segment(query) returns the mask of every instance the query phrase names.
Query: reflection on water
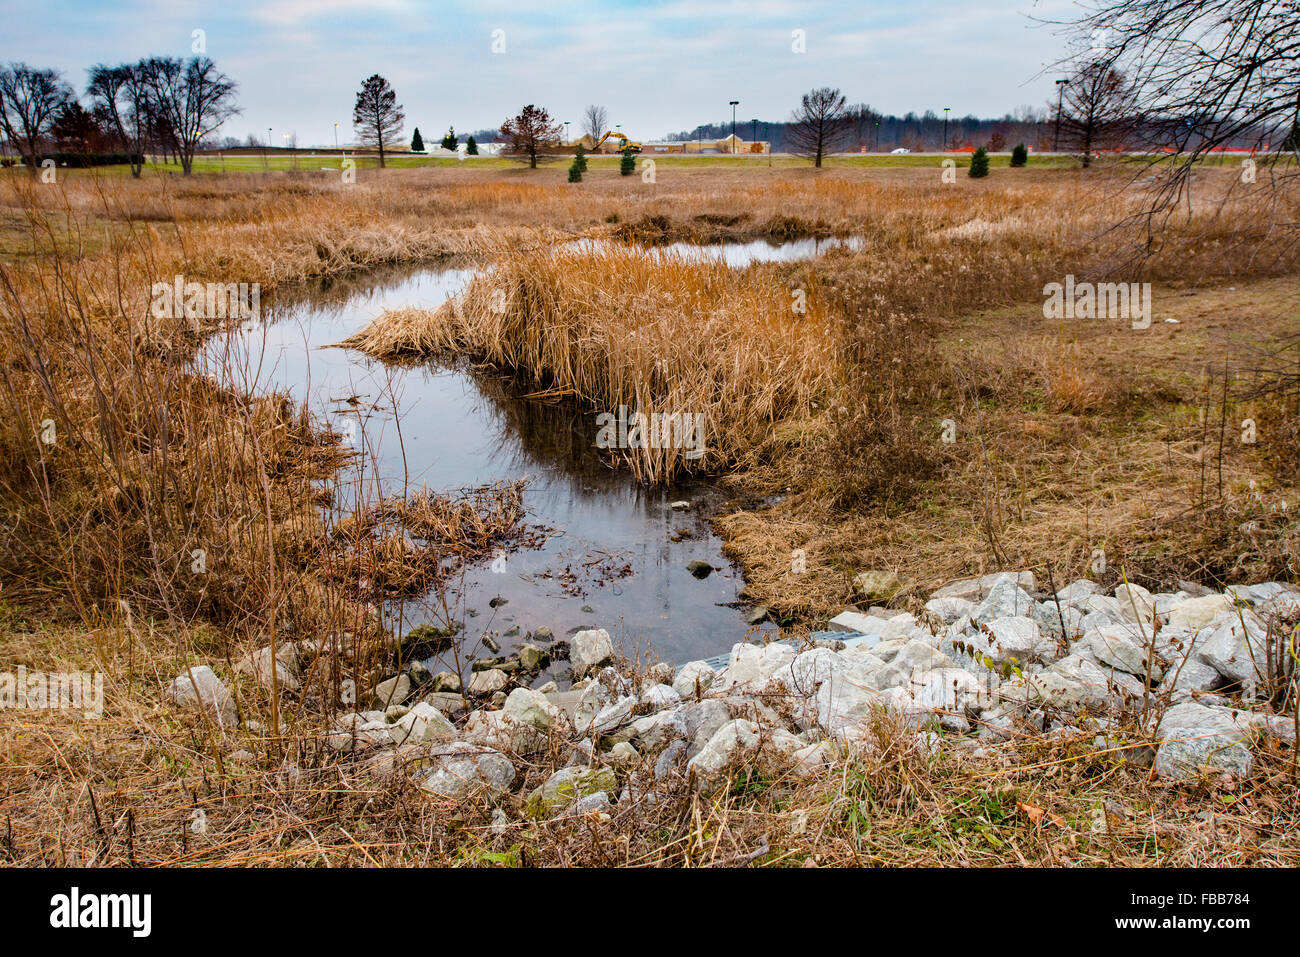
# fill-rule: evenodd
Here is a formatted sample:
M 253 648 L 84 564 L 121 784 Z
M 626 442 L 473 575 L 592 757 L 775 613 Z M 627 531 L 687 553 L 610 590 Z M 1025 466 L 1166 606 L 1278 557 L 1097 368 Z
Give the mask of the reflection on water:
M 382 270 L 301 289 L 263 309 L 263 318 L 211 340 L 198 360 L 205 368 L 246 391 L 282 390 L 307 403 L 364 452 L 364 473 L 387 493 L 420 486 L 446 491 L 527 477 L 528 521 L 556 529 L 543 548 L 509 556 L 502 571 L 483 566 L 466 571 L 452 616 L 465 622 L 472 647 L 481 634 L 499 635 L 504 646 L 545 625 L 558 637 L 580 626 L 605 626 L 628 653 L 651 649 L 664 659 L 680 661 L 717 654 L 745 636 L 744 611 L 733 607 L 743 583 L 698 510 L 673 511 L 668 504 L 683 498 L 700 506 L 718 495 L 705 484 L 653 490 L 637 486 L 624 471 L 611 469 L 595 448 L 595 416 L 570 403 L 525 398 L 516 382 L 462 363 L 456 367 L 388 365 L 334 346 L 390 308 L 433 308 L 463 289 L 476 272 L 466 268 Z M 646 252 L 721 258 L 730 265 L 811 257 L 849 240 L 803 240 L 778 246 L 765 243 L 704 247 L 680 244 Z M 403 609 L 403 624 L 442 618 L 441 610 L 417 610 Z M 701 581 L 686 569 L 697 558 L 719 569 Z M 601 572 L 627 565 L 631 573 L 601 583 Z

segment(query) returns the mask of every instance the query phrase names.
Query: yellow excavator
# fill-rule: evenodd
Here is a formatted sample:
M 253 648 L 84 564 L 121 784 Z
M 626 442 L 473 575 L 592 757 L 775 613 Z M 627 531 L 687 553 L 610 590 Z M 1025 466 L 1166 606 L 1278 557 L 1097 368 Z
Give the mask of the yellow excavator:
M 642 152 L 642 144 L 631 140 L 620 132 L 612 131 L 607 131 L 595 145 L 592 151 L 599 151 L 603 143 L 612 137 L 618 139 L 621 143 L 619 151 L 629 150 L 633 153 L 638 153 Z

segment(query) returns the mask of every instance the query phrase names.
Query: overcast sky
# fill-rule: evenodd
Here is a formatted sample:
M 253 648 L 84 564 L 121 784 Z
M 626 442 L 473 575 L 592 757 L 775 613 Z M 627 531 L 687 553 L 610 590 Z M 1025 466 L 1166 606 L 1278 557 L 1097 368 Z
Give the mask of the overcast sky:
M 778 0 L 599 0 L 576 2 L 369 0 L 228 0 L 218 3 L 177 0 L 121 0 L 99 3 L 0 0 L 4 23 L 0 59 L 58 68 L 79 92 L 84 91 L 86 66 L 156 55 L 190 56 L 193 30 L 204 30 L 207 54 L 239 84 L 238 101 L 243 111 L 220 132 L 236 136 L 296 133 L 300 146 L 332 144 L 337 121 L 343 141 L 351 140 L 351 107 L 361 80 L 376 71 L 390 79 L 407 114 L 405 136 L 417 125 L 426 139 L 439 137 L 451 123 L 460 131 L 497 126 L 526 103 L 537 103 L 578 128 L 584 105 L 601 102 L 631 136 L 647 139 L 730 117 L 729 99 L 738 99 L 738 119 L 785 120 L 803 92 L 816 86 L 837 86 L 854 102 L 866 102 L 887 114 L 952 108 L 954 115 L 1000 116 L 1023 104 L 1042 106 L 1052 94 L 1054 75 L 1036 76 L 1062 55 L 1063 38 L 1031 18 L 1068 18 L 1070 0 L 865 0 L 831 3 Z M 802 31 L 805 52 L 796 52 L 796 31 Z

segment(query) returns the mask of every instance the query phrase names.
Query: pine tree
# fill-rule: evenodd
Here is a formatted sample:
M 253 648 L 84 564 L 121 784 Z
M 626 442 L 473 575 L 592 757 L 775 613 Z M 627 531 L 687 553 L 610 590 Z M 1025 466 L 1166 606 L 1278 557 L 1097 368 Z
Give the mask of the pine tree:
M 621 175 L 625 176 L 630 175 L 635 172 L 635 158 L 630 148 L 622 150 L 622 156 L 619 169 Z
M 575 162 L 579 165 L 581 172 L 586 172 L 588 168 L 588 162 L 586 152 L 580 143 L 576 149 L 575 158 Z
M 979 178 L 987 176 L 989 172 L 989 164 L 987 152 L 984 147 L 980 147 L 973 154 L 969 171 L 969 176 L 973 178 Z
M 425 149 L 423 141 L 418 127 L 416 126 L 411 143 L 411 150 L 414 152 L 423 152 Z
M 456 150 L 457 140 L 453 127 L 449 127 L 448 131 L 440 143 L 441 147 L 448 150 Z
M 478 146 L 473 136 L 471 134 L 466 141 L 466 151 L 467 155 L 479 155 Z
M 1015 146 L 1012 152 L 1010 166 L 1015 167 L 1024 167 L 1027 163 L 1028 153 L 1024 144 L 1020 143 Z
M 568 174 L 568 181 L 571 183 L 581 182 L 583 173 L 582 166 L 582 158 L 576 155 L 569 169 Z

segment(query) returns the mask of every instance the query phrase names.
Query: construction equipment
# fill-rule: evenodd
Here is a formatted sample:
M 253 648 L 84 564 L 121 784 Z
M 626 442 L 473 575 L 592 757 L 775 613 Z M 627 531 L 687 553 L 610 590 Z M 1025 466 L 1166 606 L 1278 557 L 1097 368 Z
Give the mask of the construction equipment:
M 622 143 L 618 152 L 629 151 L 633 153 L 638 153 L 642 152 L 642 143 L 631 141 L 624 135 L 620 132 L 612 131 L 607 131 L 595 145 L 592 152 L 600 150 L 604 142 L 612 137 L 616 138 Z

